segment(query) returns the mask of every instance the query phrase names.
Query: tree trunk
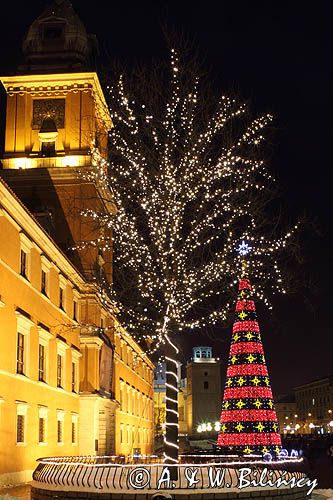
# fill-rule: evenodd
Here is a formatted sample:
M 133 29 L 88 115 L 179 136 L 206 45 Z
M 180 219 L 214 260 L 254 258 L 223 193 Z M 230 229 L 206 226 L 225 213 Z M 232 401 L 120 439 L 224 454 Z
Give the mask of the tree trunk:
M 177 368 L 178 370 L 177 356 L 179 351 L 175 344 L 170 339 L 170 335 L 169 333 L 165 335 L 166 341 L 165 355 L 166 367 L 166 425 L 164 443 L 164 455 L 166 464 L 178 464 L 178 416 L 178 377 Z M 178 477 L 178 472 L 177 467 L 170 467 L 170 478 L 176 480 Z

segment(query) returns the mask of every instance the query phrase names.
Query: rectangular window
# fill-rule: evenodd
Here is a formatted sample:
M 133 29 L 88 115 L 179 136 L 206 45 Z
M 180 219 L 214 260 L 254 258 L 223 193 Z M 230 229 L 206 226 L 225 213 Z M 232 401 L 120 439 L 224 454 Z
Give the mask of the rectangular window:
M 63 420 L 59 419 L 57 421 L 57 443 L 62 443 L 63 441 Z
M 24 443 L 25 435 L 25 415 L 19 414 L 17 416 L 17 443 Z
M 45 382 L 45 346 L 41 344 L 39 344 L 39 373 L 38 380 L 44 382 Z
M 72 392 L 76 392 L 76 363 L 72 362 L 72 384 L 71 382 L 72 388 Z
M 64 289 L 60 287 L 59 294 L 59 305 L 60 309 L 64 310 Z
M 52 157 L 56 156 L 55 141 L 45 142 L 44 140 L 41 144 L 41 156 L 46 157 Z
M 72 440 L 72 444 L 77 444 L 77 422 L 76 418 L 73 417 L 72 421 L 71 434 Z
M 25 278 L 27 278 L 27 253 L 23 250 L 21 248 L 20 257 L 20 274 Z
M 206 391 L 209 387 L 209 385 L 208 381 L 204 381 L 204 385 L 203 383 L 204 387 L 204 388 Z
M 77 302 L 75 299 L 73 302 L 73 318 L 76 322 L 77 320 Z
M 46 429 L 45 422 L 45 418 L 43 417 L 39 417 L 39 443 L 45 443 L 45 427 Z
M 123 439 L 124 438 L 123 433 L 124 433 L 123 424 L 121 424 L 120 429 L 120 443 L 123 443 L 124 442 Z
M 57 354 L 57 387 L 63 388 L 62 387 L 63 369 L 63 357 L 59 354 Z
M 24 374 L 24 336 L 23 334 L 18 332 L 17 341 L 17 373 L 20 374 Z
M 47 275 L 46 271 L 42 270 L 41 273 L 41 290 L 42 294 L 47 295 Z

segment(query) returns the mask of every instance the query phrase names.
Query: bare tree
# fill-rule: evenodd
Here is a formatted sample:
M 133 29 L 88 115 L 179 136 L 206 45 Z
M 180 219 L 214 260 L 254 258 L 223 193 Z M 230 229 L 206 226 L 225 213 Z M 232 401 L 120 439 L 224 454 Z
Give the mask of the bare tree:
M 263 130 L 273 119 L 269 113 L 252 119 L 247 106 L 238 99 L 223 95 L 215 99 L 190 65 L 179 60 L 176 52 L 172 49 L 169 70 L 132 79 L 127 90 L 124 76 L 109 86 L 108 99 L 114 127 L 110 135 L 110 163 L 106 173 L 106 166 L 96 146 L 92 152 L 94 162 L 99 167 L 99 182 L 111 185 L 117 209 L 115 215 L 87 211 L 86 216 L 95 219 L 101 227 L 111 231 L 114 251 L 114 282 L 103 292 L 113 297 L 119 310 L 119 314 L 126 327 L 135 337 L 148 339 L 151 353 L 161 347 L 167 361 L 165 458 L 167 463 L 176 463 L 178 455 L 177 358 L 177 335 L 183 330 L 202 328 L 225 320 L 229 307 L 230 294 L 241 272 L 241 261 L 235 258 L 235 249 L 244 239 L 253 249 L 249 265 L 257 294 L 268 304 L 270 291 L 284 292 L 278 259 L 297 226 L 286 234 L 276 236 L 278 230 L 265 213 L 265 207 L 274 192 L 274 182 L 262 157 Z M 111 241 L 103 236 L 98 241 L 99 248 L 109 248 Z

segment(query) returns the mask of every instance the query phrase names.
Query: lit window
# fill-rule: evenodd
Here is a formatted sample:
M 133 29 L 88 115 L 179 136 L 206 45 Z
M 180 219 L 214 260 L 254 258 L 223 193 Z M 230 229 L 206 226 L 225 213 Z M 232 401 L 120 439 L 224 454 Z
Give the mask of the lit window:
M 73 393 L 78 393 L 79 391 L 79 358 L 82 356 L 80 352 L 75 349 L 72 348 L 71 351 L 72 360 L 71 373 L 71 389 Z
M 58 388 L 67 389 L 66 379 L 65 373 L 66 369 L 66 351 L 70 346 L 63 340 L 57 337 L 57 368 L 56 372 L 57 376 L 57 380 L 56 380 Z M 70 384 L 70 380 L 71 372 L 69 371 L 67 378 Z M 69 384 L 68 391 L 71 386 Z M 70 371 L 70 369 L 72 368 L 68 367 Z
M 73 445 L 76 445 L 77 443 L 77 439 L 78 421 L 78 416 L 76 415 L 72 415 L 71 430 L 71 440 Z
M 41 344 L 39 344 L 39 371 L 38 380 L 44 382 L 45 382 L 45 366 L 46 362 L 45 355 L 45 345 Z
M 64 411 L 60 410 L 58 410 L 57 413 L 57 443 L 59 444 L 63 444 L 64 428 Z
M 120 410 L 123 410 L 124 408 L 124 400 L 123 395 L 124 387 L 124 383 L 121 379 L 120 382 Z
M 24 443 L 25 437 L 25 415 L 18 414 L 17 417 L 17 443 Z
M 76 392 L 76 365 L 73 361 L 72 363 L 72 379 L 71 384 L 72 388 L 72 392 Z
M 42 444 L 46 444 L 47 420 L 48 408 L 43 406 L 42 405 L 39 409 L 38 415 L 39 419 L 38 424 L 38 443 L 42 445 Z
M 47 327 L 41 324 L 38 327 L 38 380 L 41 382 L 48 382 L 48 360 L 49 348 L 48 350 L 49 340 L 54 337 L 49 331 Z
M 22 333 L 18 332 L 17 337 L 17 373 L 20 374 L 24 374 L 24 336 Z
M 63 357 L 61 354 L 57 354 L 57 387 L 58 387 L 62 388 L 63 380 Z
M 16 442 L 19 446 L 20 445 L 26 444 L 26 424 L 28 404 L 23 402 L 16 402 L 17 406 L 16 427 Z
M 43 417 L 39 417 L 39 443 L 45 443 L 46 438 L 45 431 L 46 424 L 45 422 L 45 418 Z
M 15 312 L 17 319 L 17 332 L 16 359 L 16 369 L 17 373 L 22 375 L 29 376 L 29 369 L 30 361 L 29 357 L 30 351 L 30 328 L 35 325 L 25 312 L 18 310 Z

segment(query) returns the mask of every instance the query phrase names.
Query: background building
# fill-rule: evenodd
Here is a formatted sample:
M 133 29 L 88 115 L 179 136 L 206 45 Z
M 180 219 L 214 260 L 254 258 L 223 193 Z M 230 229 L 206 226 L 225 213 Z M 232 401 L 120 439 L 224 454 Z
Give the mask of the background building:
M 193 359 L 186 366 L 187 381 L 187 431 L 189 436 L 197 435 L 197 426 L 206 422 L 214 423 L 219 421 L 221 410 L 222 397 L 221 388 L 221 364 L 219 358 L 213 358 L 211 347 L 200 347 L 193 348 Z
M 299 416 L 297 412 L 297 407 L 295 399 L 295 395 L 293 393 L 291 394 L 285 395 L 278 397 L 275 403 L 275 408 L 277 416 L 279 427 L 281 434 L 293 433 L 297 433 L 300 429 Z
M 300 432 L 304 433 L 325 433 L 333 431 L 333 375 L 327 377 L 315 380 L 294 388 L 297 410 L 301 427 Z
M 82 217 L 83 210 L 114 211 L 112 196 L 96 179 L 96 169 L 100 167 L 95 155 L 105 161 L 108 132 L 112 125 L 98 77 L 92 65 L 95 39 L 88 34 L 68 0 L 57 0 L 31 24 L 23 44 L 23 62 L 16 75 L 0 77 L 7 96 L 4 150 L 0 174 L 7 184 L 0 181 L 0 335 L 2 348 L 0 355 L 0 484 L 29 480 L 37 457 L 55 455 L 104 454 L 128 454 L 139 448 L 144 453 L 152 452 L 153 412 L 153 365 L 143 350 L 117 321 L 112 304 L 100 296 L 99 279 L 112 280 L 112 249 L 87 246 L 85 242 L 108 236 L 96 223 Z

